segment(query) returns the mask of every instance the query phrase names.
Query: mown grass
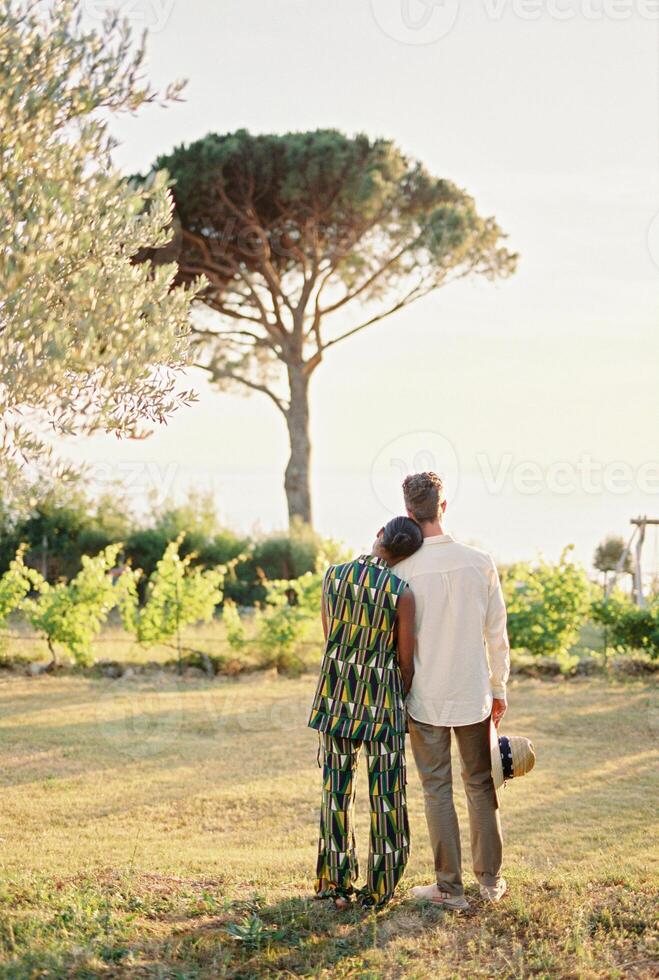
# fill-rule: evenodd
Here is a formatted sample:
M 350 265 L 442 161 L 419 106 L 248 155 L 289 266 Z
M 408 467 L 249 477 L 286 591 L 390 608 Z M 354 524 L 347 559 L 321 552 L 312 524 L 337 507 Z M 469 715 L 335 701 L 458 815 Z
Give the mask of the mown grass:
M 510 895 L 499 906 L 483 906 L 469 875 L 470 913 L 458 916 L 414 904 L 408 888 L 431 878 L 421 795 L 412 762 L 408 789 L 414 849 L 400 894 L 381 914 L 339 913 L 310 898 L 315 856 L 320 775 L 316 763 L 317 739 L 304 725 L 314 677 L 282 678 L 264 674 L 211 680 L 163 675 L 105 682 L 82 677 L 5 678 L 0 683 L 1 796 L 0 977 L 249 977 L 272 976 L 365 977 L 657 977 L 657 775 L 659 724 L 656 687 L 641 679 L 608 683 L 599 677 L 562 680 L 514 679 L 506 731 L 531 735 L 539 752 L 536 771 L 505 789 L 502 808 Z M 367 839 L 366 778 L 361 773 L 357 828 L 363 856 Z M 469 865 L 464 800 L 458 793 L 466 861 Z

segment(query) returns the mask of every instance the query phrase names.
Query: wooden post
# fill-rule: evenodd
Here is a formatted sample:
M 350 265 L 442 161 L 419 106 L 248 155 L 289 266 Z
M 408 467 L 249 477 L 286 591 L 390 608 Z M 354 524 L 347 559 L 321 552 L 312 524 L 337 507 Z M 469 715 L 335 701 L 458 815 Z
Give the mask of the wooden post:
M 608 571 L 604 570 L 604 607 L 603 644 L 603 653 L 604 663 L 607 664 L 608 654 L 608 625 L 607 621 L 609 594 L 609 588 Z
M 659 525 L 659 518 L 649 518 L 646 516 L 640 516 L 632 520 L 631 518 L 630 523 L 638 528 L 638 534 L 636 544 L 636 552 L 634 574 L 634 586 L 635 598 L 637 605 L 641 607 L 645 605 L 643 590 L 641 559 L 642 551 L 647 525 Z

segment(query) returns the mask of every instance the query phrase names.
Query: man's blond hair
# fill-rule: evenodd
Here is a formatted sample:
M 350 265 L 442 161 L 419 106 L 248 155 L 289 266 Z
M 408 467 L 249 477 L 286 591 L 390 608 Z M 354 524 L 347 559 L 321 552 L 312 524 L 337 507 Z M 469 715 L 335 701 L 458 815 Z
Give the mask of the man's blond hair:
M 428 471 L 407 476 L 403 482 L 403 490 L 405 505 L 416 521 L 420 523 L 435 521 L 438 517 L 441 505 L 445 499 L 443 482 L 437 474 L 432 471 Z

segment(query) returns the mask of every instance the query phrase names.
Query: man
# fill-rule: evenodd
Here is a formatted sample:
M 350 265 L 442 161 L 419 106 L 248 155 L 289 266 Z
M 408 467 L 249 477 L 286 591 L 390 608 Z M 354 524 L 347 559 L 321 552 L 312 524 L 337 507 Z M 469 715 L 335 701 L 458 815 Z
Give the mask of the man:
M 490 717 L 497 727 L 506 710 L 506 684 L 509 673 L 509 648 L 506 630 L 506 612 L 497 571 L 490 555 L 457 542 L 441 528 L 446 502 L 441 479 L 431 471 L 408 476 L 402 486 L 408 514 L 420 525 L 425 539 L 420 551 L 398 564 L 395 572 L 408 582 L 416 599 L 416 643 L 414 680 L 406 702 L 411 744 L 424 792 L 426 817 L 434 857 L 436 884 L 411 889 L 414 897 L 458 910 L 469 908 L 463 889 L 459 828 L 452 795 L 451 730 L 455 735 L 461 758 L 462 775 L 468 803 L 473 865 L 483 899 L 496 902 L 506 893 L 506 881 L 501 875 L 502 841 L 497 798 L 491 772 L 490 739 Z

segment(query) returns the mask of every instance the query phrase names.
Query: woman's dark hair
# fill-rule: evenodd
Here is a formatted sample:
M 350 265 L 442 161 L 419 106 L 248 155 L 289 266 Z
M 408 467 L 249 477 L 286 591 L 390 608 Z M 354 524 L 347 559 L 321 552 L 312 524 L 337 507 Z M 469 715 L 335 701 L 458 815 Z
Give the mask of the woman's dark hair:
M 389 521 L 384 527 L 381 540 L 384 547 L 392 558 L 399 559 L 408 557 L 416 552 L 421 546 L 423 542 L 423 534 L 417 522 L 407 516 L 398 516 Z

